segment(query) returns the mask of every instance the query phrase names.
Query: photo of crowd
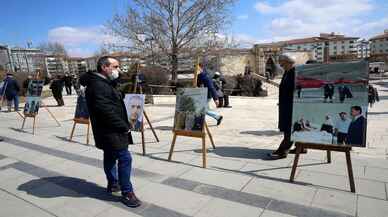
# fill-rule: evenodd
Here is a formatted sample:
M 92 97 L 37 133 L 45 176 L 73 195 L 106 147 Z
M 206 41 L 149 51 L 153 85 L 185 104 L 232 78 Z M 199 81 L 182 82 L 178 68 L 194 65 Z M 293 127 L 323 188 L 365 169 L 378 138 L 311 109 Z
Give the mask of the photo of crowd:
M 344 103 L 349 102 L 363 104 L 368 97 L 367 89 L 368 91 L 368 73 L 367 69 L 368 65 L 366 61 L 359 61 L 359 62 L 325 64 L 302 65 L 297 67 L 296 71 L 297 71 L 295 88 L 294 99 L 296 102 L 311 103 Z
M 31 80 L 28 85 L 27 92 L 27 97 L 39 97 L 41 96 L 44 84 L 44 81 L 38 80 Z
M 177 89 L 176 108 L 174 126 L 174 130 L 195 131 L 202 131 L 203 129 L 207 107 L 207 88 L 183 88 L 183 89 Z

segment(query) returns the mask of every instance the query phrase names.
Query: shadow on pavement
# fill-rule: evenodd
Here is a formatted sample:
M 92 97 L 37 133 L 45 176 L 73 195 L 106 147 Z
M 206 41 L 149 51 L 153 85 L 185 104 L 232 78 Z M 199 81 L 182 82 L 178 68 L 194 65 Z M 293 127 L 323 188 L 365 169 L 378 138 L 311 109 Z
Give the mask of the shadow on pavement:
M 242 134 L 247 134 L 259 136 L 271 136 L 282 135 L 282 133 L 276 130 L 264 130 L 260 131 L 243 131 L 239 133 Z
M 84 143 L 73 140 L 68 140 L 70 139 L 66 137 L 58 136 L 56 135 L 55 137 L 63 141 L 64 141 L 77 144 L 85 146 L 94 146 L 92 145 L 87 145 L 86 142 Z M 86 135 L 74 135 L 74 137 L 79 137 L 83 136 L 81 137 L 86 137 Z
M 270 157 L 268 157 L 268 154 L 273 152 L 273 150 L 267 149 L 253 149 L 245 147 L 216 147 L 216 149 L 212 149 L 207 152 L 223 157 L 240 158 L 251 159 L 255 159 L 270 160 Z M 202 153 L 202 149 L 197 149 L 193 151 L 197 153 Z
M 101 200 L 115 202 L 119 201 L 119 197 L 114 196 L 107 193 L 105 188 L 102 187 L 95 184 L 82 179 L 72 177 L 58 176 L 53 177 L 47 177 L 29 181 L 19 186 L 18 185 L 18 190 L 26 192 L 28 194 L 33 195 L 37 197 L 44 198 L 69 197 L 87 197 L 96 199 Z M 58 188 L 54 188 L 49 190 L 45 189 L 43 191 L 40 187 L 48 183 L 54 184 L 72 191 L 66 191 L 62 189 Z M 78 194 L 73 193 L 77 192 Z

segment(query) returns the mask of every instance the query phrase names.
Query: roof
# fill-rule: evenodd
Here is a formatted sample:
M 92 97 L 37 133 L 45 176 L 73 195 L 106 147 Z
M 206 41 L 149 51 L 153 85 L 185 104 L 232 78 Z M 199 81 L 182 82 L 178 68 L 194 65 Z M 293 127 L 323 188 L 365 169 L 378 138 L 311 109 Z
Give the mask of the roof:
M 378 35 L 369 39 L 372 41 L 375 40 L 388 38 L 388 32 L 385 32 L 385 33 Z

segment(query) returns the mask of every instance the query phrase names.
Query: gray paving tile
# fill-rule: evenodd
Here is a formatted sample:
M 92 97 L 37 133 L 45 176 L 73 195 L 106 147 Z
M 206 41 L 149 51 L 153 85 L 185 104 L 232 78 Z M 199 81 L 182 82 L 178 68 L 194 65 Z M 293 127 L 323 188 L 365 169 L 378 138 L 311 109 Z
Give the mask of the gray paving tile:
M 314 208 L 306 206 L 294 204 L 288 202 L 273 200 L 267 208 L 269 210 L 277 212 L 283 213 L 294 216 L 303 217 L 351 217 L 350 215 L 342 214 L 325 210 L 317 208 Z
M 218 198 L 219 198 L 232 201 L 237 202 L 248 205 L 254 206 L 260 208 L 264 208 L 268 205 L 271 200 L 270 198 L 264 197 L 258 195 L 227 189 L 216 186 L 202 185 L 201 185 L 198 187 L 193 191 L 203 194 Z
M 201 184 L 201 183 L 184 179 L 177 178 L 173 177 L 170 177 L 162 182 L 162 184 L 164 184 L 175 187 L 187 190 L 192 191 Z

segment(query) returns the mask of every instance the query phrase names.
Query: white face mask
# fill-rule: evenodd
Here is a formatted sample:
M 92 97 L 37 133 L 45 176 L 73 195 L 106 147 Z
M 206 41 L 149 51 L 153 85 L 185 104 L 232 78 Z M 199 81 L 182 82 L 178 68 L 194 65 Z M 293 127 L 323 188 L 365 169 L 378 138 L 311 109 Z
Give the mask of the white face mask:
M 116 70 L 112 70 L 112 73 L 108 76 L 111 81 L 112 79 L 112 81 L 117 79 L 118 77 L 119 79 L 119 72 L 116 68 Z

